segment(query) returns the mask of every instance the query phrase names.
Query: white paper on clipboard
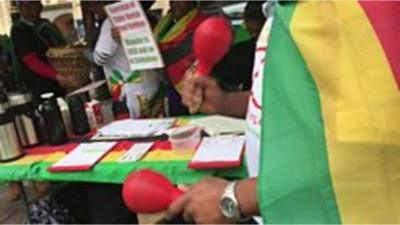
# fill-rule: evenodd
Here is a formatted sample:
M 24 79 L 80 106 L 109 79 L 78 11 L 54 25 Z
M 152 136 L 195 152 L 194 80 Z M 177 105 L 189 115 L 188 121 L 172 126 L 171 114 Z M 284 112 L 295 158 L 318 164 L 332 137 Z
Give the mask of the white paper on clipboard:
M 189 168 L 196 169 L 222 168 L 236 167 L 241 165 L 241 161 L 242 157 L 244 142 L 244 136 L 232 136 L 207 137 L 203 139 L 191 161 L 188 166 Z
M 232 134 L 244 134 L 245 130 L 246 124 L 244 119 L 240 119 L 219 115 L 214 115 L 210 116 L 207 116 L 202 118 L 194 119 L 190 121 L 190 124 L 196 125 L 202 128 L 205 132 L 211 136 L 223 135 Z
M 104 137 L 111 138 L 115 137 L 120 138 L 124 138 L 147 137 L 161 134 L 167 132 L 167 130 L 173 126 L 175 122 L 175 119 L 168 118 L 164 119 L 127 119 L 113 122 L 99 129 L 98 134 L 98 138 Z
M 53 172 L 70 171 L 81 171 L 88 170 L 94 166 L 97 162 L 115 146 L 117 142 L 97 142 L 93 143 L 83 143 L 78 146 L 64 157 L 52 165 L 49 170 Z

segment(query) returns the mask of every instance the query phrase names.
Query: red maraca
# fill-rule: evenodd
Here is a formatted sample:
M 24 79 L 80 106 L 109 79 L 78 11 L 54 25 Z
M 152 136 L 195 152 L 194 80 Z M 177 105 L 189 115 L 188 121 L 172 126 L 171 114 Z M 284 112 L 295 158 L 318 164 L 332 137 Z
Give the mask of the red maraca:
M 162 175 L 158 173 L 148 169 L 144 169 L 132 173 L 127 177 L 124 183 L 122 192 L 124 201 L 126 205 L 132 212 L 139 213 L 155 213 L 163 211 L 167 209 L 171 203 L 183 194 L 182 191 L 174 187 L 170 181 Z
M 214 65 L 219 62 L 228 51 L 230 47 L 232 40 L 232 31 L 230 26 L 224 18 L 220 17 L 213 17 L 206 20 L 197 27 L 194 34 L 193 41 L 193 46 L 194 54 L 198 62 L 196 70 L 196 74 L 201 75 L 209 75 Z
M 196 70 L 196 74 L 202 76 L 206 75 L 210 75 L 212 69 L 224 56 L 228 51 L 230 47 L 232 40 L 232 31 L 230 26 L 224 18 L 220 17 L 213 17 L 206 20 L 197 27 L 194 34 L 193 41 L 193 46 L 194 54 L 198 62 Z M 201 99 L 200 98 L 198 103 L 197 101 L 193 106 L 190 107 L 191 114 L 197 112 L 201 105 Z

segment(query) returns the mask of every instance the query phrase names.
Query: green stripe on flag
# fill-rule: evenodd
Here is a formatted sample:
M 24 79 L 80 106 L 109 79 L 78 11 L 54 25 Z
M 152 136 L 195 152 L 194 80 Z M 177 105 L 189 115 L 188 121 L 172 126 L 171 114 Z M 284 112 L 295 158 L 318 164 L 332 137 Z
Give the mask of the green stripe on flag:
M 113 85 L 119 84 L 119 83 L 124 81 L 123 76 L 121 72 L 117 70 L 113 70 L 111 76 L 110 74 L 109 81 L 113 84 L 115 84 Z
M 141 76 L 142 76 L 140 72 L 139 71 L 136 71 L 132 72 L 126 80 L 127 83 L 140 83 L 141 81 Z
M 264 89 L 263 95 L 262 134 L 261 164 L 258 187 L 258 193 L 261 213 L 265 223 L 302 223 L 306 224 L 319 223 L 341 223 L 331 180 L 325 139 L 324 126 L 319 95 L 316 85 L 305 63 L 290 34 L 289 26 L 296 4 L 291 2 L 283 5 L 277 5 L 267 56 L 263 85 Z

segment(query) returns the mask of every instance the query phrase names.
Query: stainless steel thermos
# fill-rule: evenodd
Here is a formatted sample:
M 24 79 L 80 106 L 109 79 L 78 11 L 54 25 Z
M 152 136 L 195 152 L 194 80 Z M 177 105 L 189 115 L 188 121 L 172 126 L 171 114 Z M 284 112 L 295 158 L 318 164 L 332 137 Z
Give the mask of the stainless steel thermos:
M 39 133 L 37 132 L 39 129 L 39 117 L 36 109 L 33 103 L 32 99 L 32 95 L 29 93 L 11 93 L 8 95 L 10 106 L 10 112 L 14 115 L 17 132 L 22 147 L 26 148 L 34 146 L 41 142 Z
M 10 161 L 19 157 L 23 155 L 22 149 L 19 143 L 18 136 L 14 124 L 14 118 L 12 114 L 8 110 L 9 106 L 7 102 L 1 102 L 0 105 L 0 162 Z

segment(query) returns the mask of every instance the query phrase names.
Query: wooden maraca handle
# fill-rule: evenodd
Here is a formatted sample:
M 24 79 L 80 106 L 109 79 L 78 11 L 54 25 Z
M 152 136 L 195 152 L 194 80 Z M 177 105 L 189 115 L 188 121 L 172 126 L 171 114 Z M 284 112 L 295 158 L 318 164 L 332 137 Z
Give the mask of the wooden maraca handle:
M 188 104 L 189 113 L 191 114 L 195 114 L 200 110 L 203 100 L 203 90 L 198 87 L 195 86 L 196 91 L 195 96 L 196 94 L 195 100 L 194 98 L 189 106 Z M 191 64 L 189 68 L 186 72 L 185 75 L 185 79 L 187 79 L 191 76 L 200 76 L 197 70 L 198 61 L 197 63 L 197 61 L 192 64 Z
M 198 89 L 198 93 L 196 93 L 196 98 L 193 100 L 191 105 L 189 106 L 189 110 L 190 114 L 196 114 L 200 109 L 203 102 L 203 91 L 202 89 Z

